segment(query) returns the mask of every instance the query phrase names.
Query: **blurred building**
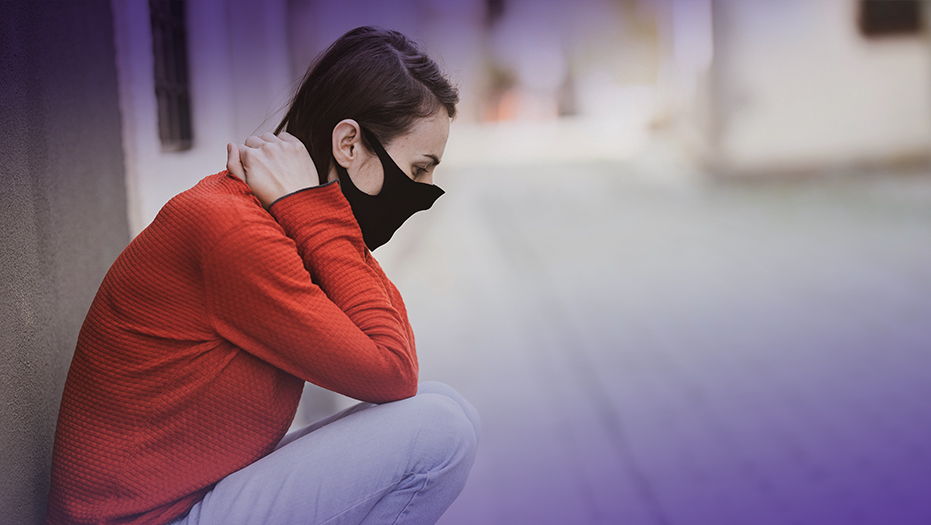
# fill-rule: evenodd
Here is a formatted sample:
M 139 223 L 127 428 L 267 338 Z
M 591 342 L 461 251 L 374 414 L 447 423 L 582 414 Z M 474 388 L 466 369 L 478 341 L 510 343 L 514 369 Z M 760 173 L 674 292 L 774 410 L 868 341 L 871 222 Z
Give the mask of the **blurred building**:
M 153 71 L 153 27 L 148 4 L 113 0 L 131 225 L 138 232 L 170 197 L 225 165 L 225 144 L 273 128 L 312 59 L 345 31 L 364 23 L 397 29 L 419 41 L 442 63 L 462 92 L 461 113 L 448 145 L 446 166 L 564 161 L 622 160 L 637 157 L 659 136 L 696 167 L 727 175 L 791 174 L 854 166 L 927 162 L 931 139 L 931 57 L 922 2 L 796 0 L 784 2 L 713 0 L 414 0 L 378 1 L 272 0 L 265 2 L 188 0 L 184 15 L 192 138 L 182 147 L 162 145 L 158 135 L 159 108 Z M 889 17 L 882 6 L 900 5 L 889 28 L 869 29 Z
M 931 49 L 923 17 L 924 2 L 849 1 L 841 2 L 829 0 L 776 2 L 716 0 L 713 4 L 714 54 L 708 103 L 712 117 L 704 137 L 712 166 L 737 173 L 757 173 L 795 171 L 811 172 L 828 168 L 848 168 L 862 165 L 925 162 L 931 149 Z

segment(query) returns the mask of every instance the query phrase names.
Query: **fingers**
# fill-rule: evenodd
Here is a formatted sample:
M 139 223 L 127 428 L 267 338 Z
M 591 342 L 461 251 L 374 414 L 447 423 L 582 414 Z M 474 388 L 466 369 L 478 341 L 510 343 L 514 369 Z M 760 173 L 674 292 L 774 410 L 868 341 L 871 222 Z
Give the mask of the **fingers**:
M 262 205 L 266 207 L 282 196 L 300 189 L 315 186 L 320 182 L 312 159 L 302 142 L 292 136 L 278 137 L 270 133 L 263 134 L 246 138 L 244 145 L 229 144 L 227 167 L 231 175 L 238 177 L 245 182 Z
M 279 139 L 283 141 L 290 142 L 300 142 L 300 140 L 286 131 L 282 131 L 278 136 Z
M 245 145 L 251 148 L 259 148 L 267 144 L 273 144 L 283 141 L 279 137 L 269 132 L 267 132 L 257 136 L 254 135 L 247 138 L 245 142 Z
M 243 167 L 239 147 L 234 144 L 230 143 L 227 145 L 228 153 L 227 170 L 233 175 L 245 182 L 246 180 L 245 172 Z
M 299 139 L 286 131 L 282 131 L 277 137 L 279 139 L 283 142 L 289 143 L 291 145 L 301 151 L 307 151 L 309 155 L 309 150 L 307 150 L 305 144 Z M 314 159 L 311 159 L 312 164 Z
M 260 148 L 267 143 L 261 138 L 257 136 L 250 136 L 244 142 L 245 146 L 252 148 Z

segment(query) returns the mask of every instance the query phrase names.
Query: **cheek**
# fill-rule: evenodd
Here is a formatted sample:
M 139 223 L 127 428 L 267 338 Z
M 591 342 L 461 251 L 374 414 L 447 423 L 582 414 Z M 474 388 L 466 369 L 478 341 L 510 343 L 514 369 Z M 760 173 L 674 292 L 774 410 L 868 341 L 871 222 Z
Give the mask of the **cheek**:
M 372 159 L 362 164 L 356 174 L 350 173 L 353 182 L 360 191 L 370 195 L 377 195 L 380 191 L 382 187 L 384 178 L 382 167 L 376 157 L 372 163 Z

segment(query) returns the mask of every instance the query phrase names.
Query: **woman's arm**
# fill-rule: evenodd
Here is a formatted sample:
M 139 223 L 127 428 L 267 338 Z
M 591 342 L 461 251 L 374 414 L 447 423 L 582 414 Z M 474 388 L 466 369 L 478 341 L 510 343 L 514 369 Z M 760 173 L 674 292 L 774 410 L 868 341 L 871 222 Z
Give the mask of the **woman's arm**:
M 268 210 L 285 232 L 257 224 L 245 224 L 224 236 L 206 258 L 205 273 L 211 317 L 220 335 L 247 351 L 296 376 L 357 399 L 381 402 L 412 396 L 417 389 L 417 358 L 402 305 L 393 305 L 376 265 L 368 264 L 361 235 L 350 208 L 336 184 L 294 192 L 281 199 L 276 195 L 258 195 L 260 202 L 273 204 Z M 256 169 L 246 177 L 253 182 L 265 174 Z M 268 169 L 275 170 L 275 163 L 265 159 Z

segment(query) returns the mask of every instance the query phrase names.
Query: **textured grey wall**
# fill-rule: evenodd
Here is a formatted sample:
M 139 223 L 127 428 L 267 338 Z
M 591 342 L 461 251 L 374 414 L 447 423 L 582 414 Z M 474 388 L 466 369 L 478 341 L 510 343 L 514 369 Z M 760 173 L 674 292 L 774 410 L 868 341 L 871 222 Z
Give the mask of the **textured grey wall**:
M 36 524 L 44 518 L 53 437 L 61 392 L 81 323 L 106 270 L 129 240 L 127 218 L 110 2 L 94 1 L 53 2 L 24 0 L 10 2 L 0 1 L 0 218 L 0 460 L 0 524 Z

